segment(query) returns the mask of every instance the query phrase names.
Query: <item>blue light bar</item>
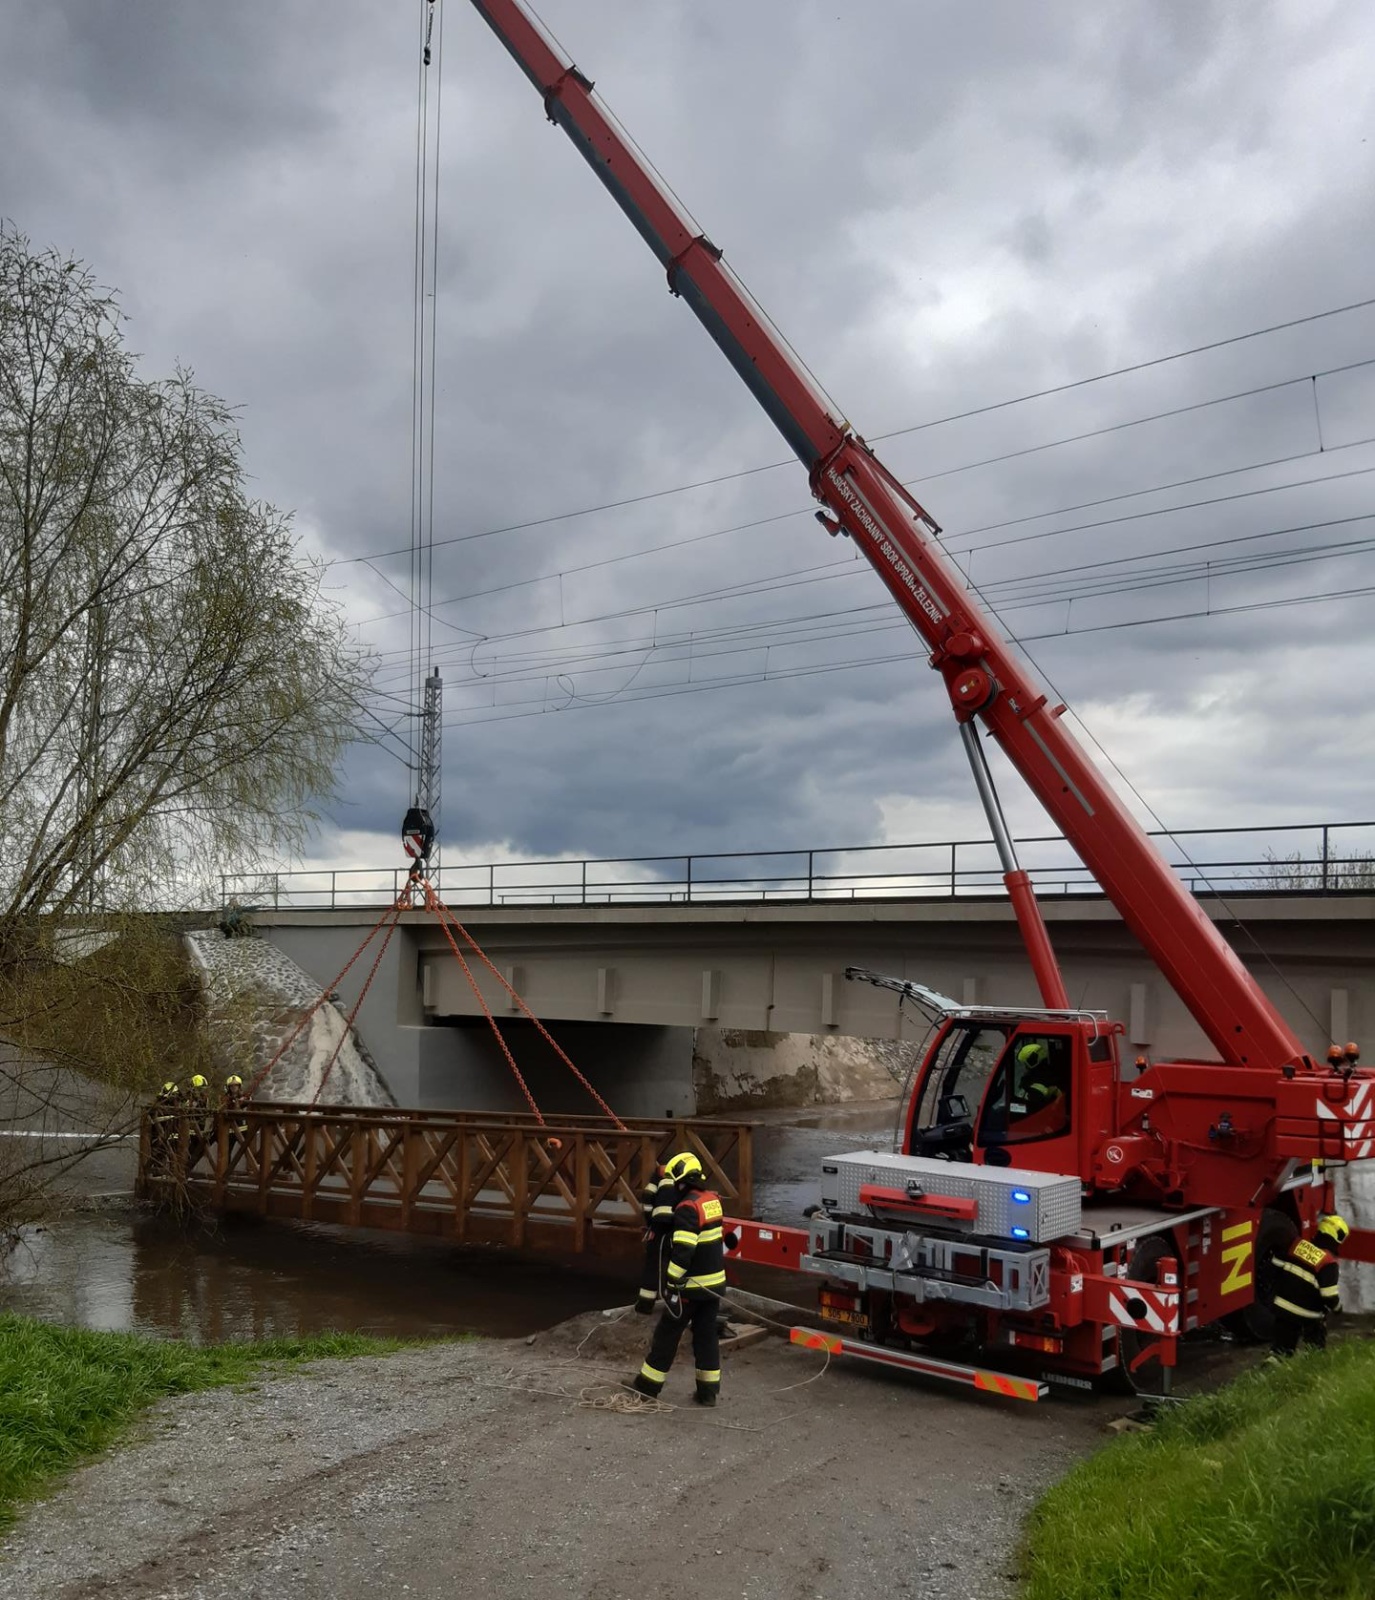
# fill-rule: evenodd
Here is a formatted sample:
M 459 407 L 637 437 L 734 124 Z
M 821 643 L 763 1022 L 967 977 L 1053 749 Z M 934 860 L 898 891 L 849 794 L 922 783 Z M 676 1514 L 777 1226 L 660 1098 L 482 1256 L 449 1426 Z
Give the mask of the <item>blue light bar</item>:
M 1024 1240 L 1029 1239 L 1029 1231 L 1026 1227 L 1015 1226 L 1010 1229 L 1012 1237 Z
M 1011 1191 L 1011 1198 L 1014 1203 L 1021 1204 L 1028 1204 L 1031 1200 L 1031 1196 L 1029 1192 L 1021 1189 L 1015 1189 Z

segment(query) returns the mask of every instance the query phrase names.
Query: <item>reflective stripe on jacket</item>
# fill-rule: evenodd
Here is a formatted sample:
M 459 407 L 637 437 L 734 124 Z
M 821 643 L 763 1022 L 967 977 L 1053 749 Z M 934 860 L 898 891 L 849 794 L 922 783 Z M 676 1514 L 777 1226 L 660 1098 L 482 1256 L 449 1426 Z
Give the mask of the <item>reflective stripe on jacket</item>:
M 690 1193 L 679 1202 L 672 1215 L 671 1247 L 665 1277 L 666 1287 L 678 1289 L 693 1299 L 713 1297 L 723 1289 L 726 1281 L 724 1266 L 723 1209 L 719 1197 L 708 1189 Z
M 1311 1241 L 1299 1237 L 1285 1255 L 1272 1258 L 1276 1272 L 1274 1304 L 1277 1309 L 1305 1320 L 1322 1320 L 1328 1313 L 1340 1311 L 1338 1262 L 1334 1255 Z
M 640 1195 L 641 1210 L 645 1227 L 661 1233 L 668 1231 L 677 1201 L 676 1185 L 663 1171 L 662 1167 L 656 1167 L 654 1174 Z

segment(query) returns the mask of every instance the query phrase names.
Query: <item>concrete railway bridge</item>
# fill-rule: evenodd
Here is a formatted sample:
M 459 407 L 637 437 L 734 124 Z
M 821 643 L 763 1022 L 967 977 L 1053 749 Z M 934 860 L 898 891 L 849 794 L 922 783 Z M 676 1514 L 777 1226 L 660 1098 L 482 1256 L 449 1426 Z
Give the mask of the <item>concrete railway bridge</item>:
M 920 1042 L 925 1025 L 890 992 L 844 980 L 845 967 L 857 965 L 921 981 L 966 1003 L 1038 1004 L 1010 905 L 999 897 L 877 899 L 458 906 L 455 913 L 607 1100 L 625 1116 L 669 1119 L 748 1107 L 776 1073 L 780 1037 L 797 1035 Z M 358 1016 L 358 1030 L 400 1105 L 496 1112 L 522 1109 L 522 1102 L 465 976 L 431 916 L 406 911 Z M 1361 1039 L 1375 1023 L 1375 896 L 1370 893 L 1244 893 L 1200 899 L 1308 1048 L 1320 1056 L 1331 1040 Z M 1128 1045 L 1144 1054 L 1210 1054 L 1208 1043 L 1105 899 L 1072 894 L 1043 901 L 1043 910 L 1075 1004 L 1106 1010 L 1126 1024 Z M 330 983 L 376 919 L 376 909 L 284 906 L 254 913 L 257 930 L 321 983 Z M 478 982 L 540 1104 L 560 1112 L 582 1112 L 584 1096 L 492 976 L 476 968 Z M 346 1006 L 358 993 L 352 977 L 340 989 Z
M 676 878 L 656 863 L 530 863 L 460 870 L 441 884 L 445 901 L 624 1122 L 607 1124 L 493 975 L 474 963 L 480 1004 L 432 913 L 404 911 L 357 1016 L 357 1029 L 398 1104 L 411 1110 L 255 1105 L 234 1126 L 224 1117 L 144 1123 L 141 1170 L 146 1188 L 183 1183 L 216 1206 L 579 1252 L 634 1249 L 639 1236 L 635 1193 L 660 1155 L 690 1144 L 734 1210 L 750 1214 L 753 1179 L 750 1127 L 730 1119 L 766 1098 L 795 1103 L 807 1086 L 777 1082 L 786 1040 L 876 1040 L 918 1045 L 926 1027 L 893 993 L 843 978 L 852 964 L 918 980 L 969 1004 L 1035 1005 L 1038 999 L 1010 906 L 974 844 L 933 847 L 949 854 L 936 871 L 914 872 L 910 856 L 830 863 L 817 851 L 781 871 L 775 858 L 738 858 L 738 875 L 678 857 Z M 1375 895 L 1357 887 L 1323 828 L 1320 854 L 1239 859 L 1211 865 L 1199 899 L 1314 1054 L 1375 1024 Z M 1043 909 L 1075 1005 L 1104 1009 L 1126 1024 L 1128 1046 L 1153 1055 L 1209 1053 L 1206 1041 L 1110 905 L 1062 855 L 1036 870 Z M 253 929 L 323 985 L 332 983 L 400 886 L 389 871 L 364 886 L 342 874 L 285 876 L 272 884 L 273 905 L 252 908 Z M 484 1015 L 493 1014 L 549 1122 L 530 1116 Z M 339 984 L 345 1009 L 357 999 L 365 962 Z

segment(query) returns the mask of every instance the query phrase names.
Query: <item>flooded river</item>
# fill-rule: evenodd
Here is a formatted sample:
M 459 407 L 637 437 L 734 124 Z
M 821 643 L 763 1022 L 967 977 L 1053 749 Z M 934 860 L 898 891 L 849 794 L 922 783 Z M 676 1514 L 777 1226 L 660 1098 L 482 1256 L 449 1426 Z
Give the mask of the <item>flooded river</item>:
M 449 1335 L 468 1332 L 500 1337 L 526 1336 L 589 1309 L 626 1304 L 635 1289 L 634 1267 L 596 1268 L 585 1262 L 522 1258 L 500 1250 L 461 1249 L 448 1242 L 405 1235 L 231 1216 L 187 1225 L 132 1209 L 68 1214 L 49 1228 L 26 1230 L 17 1248 L 0 1263 L 0 1308 L 50 1321 L 199 1341 L 265 1338 L 346 1329 L 381 1336 Z M 839 1150 L 888 1144 L 894 1109 L 887 1105 L 767 1114 L 755 1137 L 756 1214 L 781 1223 L 800 1223 L 804 1207 L 816 1201 L 819 1160 Z M 768 1274 L 780 1283 L 752 1285 L 781 1295 L 785 1274 Z

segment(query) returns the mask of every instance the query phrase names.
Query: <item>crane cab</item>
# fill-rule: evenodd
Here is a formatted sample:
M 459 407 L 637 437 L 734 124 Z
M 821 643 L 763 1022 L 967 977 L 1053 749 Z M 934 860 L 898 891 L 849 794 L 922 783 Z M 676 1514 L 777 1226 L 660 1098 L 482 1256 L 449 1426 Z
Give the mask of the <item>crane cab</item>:
M 903 1154 L 1062 1173 L 1087 1173 L 1093 1151 L 1112 1116 L 1117 1075 L 1116 1026 L 1094 1016 L 1024 1016 L 990 1011 L 948 1017 L 938 1029 L 916 1079 L 906 1113 Z

